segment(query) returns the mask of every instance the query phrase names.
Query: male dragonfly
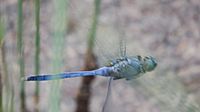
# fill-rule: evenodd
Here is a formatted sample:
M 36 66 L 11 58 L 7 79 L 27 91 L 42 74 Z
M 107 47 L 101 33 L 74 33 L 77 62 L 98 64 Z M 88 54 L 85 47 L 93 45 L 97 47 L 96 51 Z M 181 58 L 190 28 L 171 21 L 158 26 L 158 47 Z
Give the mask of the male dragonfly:
M 24 79 L 26 81 L 41 81 L 54 80 L 61 79 L 78 77 L 87 76 L 97 76 L 112 77 L 114 80 L 119 79 L 123 79 L 123 78 L 127 80 L 134 79 L 138 77 L 147 72 L 149 72 L 155 69 L 157 65 L 157 62 L 154 57 L 150 56 L 143 57 L 139 56 L 129 56 L 131 57 L 122 56 L 121 58 L 115 59 L 108 64 L 110 65 L 105 66 L 95 70 L 87 71 L 80 71 L 70 72 L 66 72 L 55 74 L 49 74 L 33 75 L 29 76 Z

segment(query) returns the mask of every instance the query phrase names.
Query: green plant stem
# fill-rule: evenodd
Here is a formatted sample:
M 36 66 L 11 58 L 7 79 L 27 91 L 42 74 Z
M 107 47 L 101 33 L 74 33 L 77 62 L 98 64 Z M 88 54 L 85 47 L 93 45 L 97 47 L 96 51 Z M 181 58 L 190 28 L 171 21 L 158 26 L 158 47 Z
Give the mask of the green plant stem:
M 3 65 L 2 61 L 1 60 L 0 65 L 1 63 L 0 70 L 1 70 L 0 77 L 0 112 L 3 112 L 3 105 L 2 101 L 3 103 L 3 97 L 2 99 L 3 95 L 2 97 L 3 93 L 3 85 L 2 78 L 3 72 L 2 74 L 3 68 L 2 64 Z M 0 57 L 2 60 L 2 50 L 0 53 L 1 56 Z
M 5 36 L 5 30 L 3 22 L 1 18 L 0 19 L 0 73 L 1 79 L 0 77 L 1 83 L 1 93 L 0 98 L 1 96 L 0 100 L 1 102 L 0 112 L 13 112 L 14 108 L 14 89 L 12 79 L 12 75 L 8 75 L 8 72 L 6 60 L 5 45 L 4 41 L 5 39 L 4 34 Z M 4 106 L 3 104 L 4 102 Z
M 18 59 L 19 67 L 20 65 L 20 70 L 19 74 L 20 74 L 20 79 L 21 79 L 21 77 L 24 77 L 24 67 L 25 69 L 24 62 L 24 44 L 22 35 L 23 31 L 23 0 L 18 0 L 18 21 L 17 42 Z M 25 96 L 25 88 L 24 81 L 22 81 L 20 80 L 20 100 L 21 100 L 20 105 L 20 110 L 21 112 L 25 112 L 26 111 Z
M 53 54 L 52 59 L 52 71 L 53 73 L 57 73 L 61 71 L 63 66 L 63 51 L 65 43 L 64 44 L 65 39 L 65 35 L 67 30 L 66 29 L 66 24 L 68 20 L 67 16 L 68 0 L 57 0 L 59 1 L 54 1 L 53 4 L 55 9 L 54 15 L 52 19 L 52 26 L 53 32 L 52 42 L 53 40 L 52 46 L 51 44 Z M 50 88 L 51 90 L 49 94 L 49 105 L 48 112 L 59 112 L 60 110 L 60 92 L 61 84 L 62 84 L 60 80 L 56 80 L 58 81 L 53 81 L 51 82 L 51 86 Z
M 5 56 L 4 44 L 2 44 L 0 48 L 0 64 L 1 68 L 2 84 L 3 89 L 2 87 L 3 91 L 2 92 L 3 99 L 0 100 L 3 100 L 5 104 L 3 108 L 2 106 L 2 111 L 9 111 L 12 107 L 9 106 L 9 103 L 11 103 L 10 98 L 11 96 L 12 98 L 13 91 L 10 90 L 12 90 L 10 80 L 9 81 L 7 66 Z
M 0 17 L 0 60 L 1 58 L 0 65 L 0 72 L 1 70 L 0 75 L 0 112 L 3 112 L 3 95 L 2 97 L 3 93 L 3 79 L 2 79 L 4 67 L 3 69 L 3 60 L 2 56 L 3 58 L 2 53 L 2 47 L 4 36 L 4 30 L 1 19 Z
M 88 45 L 87 43 L 88 47 L 88 51 L 93 51 L 94 46 L 94 42 L 96 34 L 97 27 L 98 21 L 98 17 L 100 12 L 100 8 L 101 0 L 95 0 L 95 4 L 94 2 L 95 7 L 94 12 L 92 24 L 90 31 L 88 35 Z
M 38 75 L 40 71 L 40 0 L 35 0 L 35 22 L 36 30 L 35 34 L 36 32 L 35 41 L 35 74 L 37 74 Z M 39 100 L 39 92 L 40 90 L 39 85 L 39 81 L 36 81 L 35 90 L 35 102 L 36 106 L 35 108 L 35 112 L 38 112 L 39 110 L 39 104 L 38 106 Z

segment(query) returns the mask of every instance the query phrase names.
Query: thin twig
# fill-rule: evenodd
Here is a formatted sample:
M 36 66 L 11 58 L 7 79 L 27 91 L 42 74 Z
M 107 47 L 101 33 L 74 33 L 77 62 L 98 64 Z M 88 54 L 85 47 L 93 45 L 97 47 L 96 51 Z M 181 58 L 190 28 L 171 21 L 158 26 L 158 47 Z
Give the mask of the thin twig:
M 19 67 L 20 65 L 20 70 L 19 75 L 20 73 L 20 78 L 18 79 L 21 79 L 21 77 L 24 77 L 24 68 L 25 70 L 24 61 L 24 43 L 22 34 L 23 32 L 23 0 L 18 0 L 18 21 L 17 42 L 18 59 Z M 26 112 L 25 96 L 25 88 L 24 81 L 20 81 L 20 100 L 21 98 L 20 106 L 21 112 Z
M 36 30 L 35 34 L 36 32 L 35 39 L 35 74 L 38 75 L 40 71 L 40 0 L 35 0 L 35 22 Z M 39 85 L 39 81 L 36 81 L 35 90 L 35 102 L 36 106 L 35 108 L 35 112 L 39 112 L 39 104 L 38 106 L 39 100 L 39 94 L 40 90 Z
M 106 106 L 108 105 L 108 101 L 110 97 L 111 93 L 111 86 L 112 88 L 111 84 L 113 79 L 113 77 L 110 77 L 109 80 L 107 92 L 104 104 L 103 105 L 102 112 L 105 112 Z

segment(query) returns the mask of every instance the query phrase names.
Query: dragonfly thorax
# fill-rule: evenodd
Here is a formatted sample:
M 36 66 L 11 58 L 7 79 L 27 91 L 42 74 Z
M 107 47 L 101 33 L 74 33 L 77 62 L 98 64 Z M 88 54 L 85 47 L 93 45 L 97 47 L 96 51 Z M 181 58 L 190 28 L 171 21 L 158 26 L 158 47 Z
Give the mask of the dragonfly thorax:
M 120 79 L 124 78 L 128 80 L 136 78 L 140 76 L 146 72 L 151 71 L 155 68 L 157 64 L 154 58 L 148 57 L 142 58 L 141 56 L 138 56 L 134 57 L 123 57 L 112 61 L 109 66 L 112 67 L 112 71 L 111 76 L 115 78 L 113 79 Z

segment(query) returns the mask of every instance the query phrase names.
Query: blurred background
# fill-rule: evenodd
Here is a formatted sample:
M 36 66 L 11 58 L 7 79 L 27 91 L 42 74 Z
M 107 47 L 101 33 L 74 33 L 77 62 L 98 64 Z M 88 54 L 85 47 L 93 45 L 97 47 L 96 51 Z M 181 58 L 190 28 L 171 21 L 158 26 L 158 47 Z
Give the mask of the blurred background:
M 128 56 L 140 55 L 144 56 L 149 55 L 155 56 L 158 62 L 158 66 L 154 71 L 134 80 L 129 81 L 123 80 L 113 81 L 112 85 L 111 96 L 108 104 L 105 109 L 109 112 L 200 112 L 200 61 L 200 0 L 56 0 L 0 0 L 0 45 L 1 49 L 0 54 L 1 85 L 0 83 L 1 103 L 0 112 L 97 112 L 101 112 L 104 102 L 107 90 L 108 79 L 103 77 L 89 78 L 89 82 L 85 87 L 84 78 L 79 78 L 65 79 L 60 81 L 34 82 L 25 82 L 20 79 L 31 74 L 48 73 L 57 73 L 67 71 L 73 71 L 86 70 L 85 68 L 93 69 L 105 65 L 109 60 L 119 56 L 120 42 L 121 39 L 125 40 Z M 78 108 L 81 104 L 79 98 L 82 94 L 86 94 L 85 101 L 86 106 Z M 91 61 L 92 64 L 86 65 Z M 87 88 L 85 92 L 83 88 Z

